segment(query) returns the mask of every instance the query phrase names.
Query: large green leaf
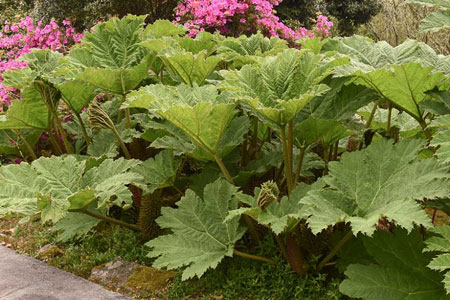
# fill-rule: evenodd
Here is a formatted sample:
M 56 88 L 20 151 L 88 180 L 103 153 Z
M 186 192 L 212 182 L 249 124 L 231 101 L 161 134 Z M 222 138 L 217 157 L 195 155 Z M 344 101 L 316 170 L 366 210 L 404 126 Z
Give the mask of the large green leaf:
M 145 16 L 127 16 L 121 19 L 113 18 L 108 21 L 97 24 L 91 33 L 88 32 L 83 39 L 85 47 L 72 50 L 68 62 L 80 70 L 76 76 L 77 79 L 87 82 L 99 88 L 119 94 L 125 94 L 137 87 L 140 82 L 148 76 L 148 70 L 153 62 L 155 57 L 148 54 L 147 50 L 138 44 L 141 42 L 140 35 L 143 30 Z
M 369 73 L 377 69 L 388 68 L 393 65 L 400 65 L 412 62 L 419 63 L 424 66 L 429 66 L 435 68 L 434 72 L 442 72 L 448 75 L 450 74 L 450 61 L 447 56 L 438 55 L 431 47 L 424 43 L 416 40 L 407 40 L 394 48 L 384 41 L 375 43 L 366 37 L 356 36 L 351 37 L 331 39 L 323 46 L 323 51 L 336 51 L 350 56 L 351 60 L 351 64 L 336 68 L 334 73 L 339 76 L 348 76 L 355 73 L 362 74 Z
M 108 158 L 112 158 L 117 157 L 119 153 L 118 149 L 119 145 L 117 138 L 111 130 L 107 129 L 101 129 L 93 135 L 91 144 L 89 144 L 87 150 L 87 154 L 94 157 L 100 157 L 104 156 Z
M 69 212 L 65 217 L 54 226 L 53 225 L 52 231 L 58 232 L 59 234 L 56 240 L 62 242 L 67 242 L 74 239 L 83 237 L 87 234 L 96 226 L 101 222 L 101 220 L 82 213 L 73 212 Z
M 367 265 L 357 264 L 350 265 L 344 274 L 348 277 L 340 286 L 340 291 L 345 294 L 351 297 L 367 300 L 377 300 L 381 299 L 392 300 L 422 300 L 437 299 L 442 300 L 450 298 L 446 293 L 441 282 L 442 276 L 438 273 L 431 270 L 426 267 L 431 258 L 431 255 L 422 253 L 424 246 L 423 238 L 419 231 L 415 230 L 408 235 L 406 231 L 398 229 L 392 233 L 387 231 L 380 231 L 374 234 L 373 238 L 364 237 L 363 240 L 366 251 L 372 256 L 376 263 Z
M 261 33 L 257 33 L 248 37 L 244 35 L 237 38 L 229 37 L 221 41 L 217 50 L 219 56 L 223 56 L 224 60 L 231 63 L 232 68 L 237 68 L 250 63 L 254 63 L 257 61 L 257 57 L 263 57 L 275 55 L 287 49 L 287 42 L 279 38 L 274 37 L 268 38 Z
M 406 0 L 406 2 L 411 3 L 419 4 L 425 6 L 435 7 L 439 7 L 450 8 L 450 1 L 448 0 Z
M 208 159 L 213 160 L 215 155 L 224 156 L 230 152 L 236 145 L 222 140 L 229 140 L 227 129 L 232 121 L 236 113 L 235 104 L 230 102 L 225 96 L 219 95 L 216 87 L 211 85 L 199 86 L 195 85 L 192 87 L 183 84 L 177 87 L 173 87 L 161 85 L 152 85 L 144 87 L 137 91 L 130 94 L 126 104 L 127 107 L 137 107 L 146 108 L 158 114 L 178 128 L 191 139 L 192 142 L 206 152 Z M 243 128 L 248 128 L 248 124 Z
M 78 80 L 71 80 L 57 85 L 57 87 L 61 93 L 62 98 L 73 111 L 80 113 L 94 98 L 97 94 L 94 86 L 88 83 Z
M 28 67 L 18 70 L 13 70 L 9 73 L 5 71 L 4 78 L 4 84 L 16 87 L 21 91 L 22 97 L 22 101 L 14 101 L 6 114 L 6 122 L 1 122 L 0 127 L 12 129 L 31 128 L 48 129 L 48 122 L 51 118 L 47 105 L 57 106 L 59 99 L 59 92 L 51 83 L 60 80 L 60 75 L 56 75 L 55 73 L 60 65 L 60 61 L 64 55 L 53 51 L 48 50 L 36 50 L 23 56 L 21 59 L 28 63 Z M 51 90 L 52 94 L 46 93 Z
M 103 161 L 98 167 L 90 169 L 86 172 L 81 180 L 83 189 L 88 188 L 94 189 L 95 195 L 98 199 L 98 207 L 101 208 L 116 205 L 121 207 L 128 204 L 132 204 L 132 194 L 128 188 L 128 184 L 141 182 L 142 178 L 139 174 L 129 171 L 140 163 L 138 160 L 127 160 L 123 158 L 115 160 L 108 159 Z
M 268 227 L 277 235 L 294 229 L 298 222 L 304 215 L 303 208 L 303 204 L 300 203 L 300 199 L 304 197 L 309 191 L 323 187 L 320 183 L 313 185 L 307 185 L 301 182 L 288 198 L 286 195 L 279 200 L 274 200 L 266 207 L 261 207 L 258 202 L 262 189 L 255 189 L 255 197 L 251 197 L 247 195 L 239 195 L 238 197 L 240 201 L 249 206 L 230 211 L 228 214 L 227 220 L 231 220 L 237 216 L 244 214 L 248 215 L 255 219 L 260 224 Z
M 143 179 L 143 183 L 147 185 L 146 188 L 146 192 L 153 193 L 157 189 L 173 186 L 176 178 L 177 172 L 181 164 L 181 160 L 179 157 L 175 157 L 172 150 L 164 150 L 159 153 L 153 158 L 151 158 L 134 168 L 134 172 L 142 175 Z
M 343 138 L 346 137 L 352 133 L 349 129 L 337 121 L 333 120 L 319 119 L 309 118 L 302 122 L 295 127 L 294 136 L 294 141 L 299 147 L 304 146 L 309 146 L 315 143 L 321 143 L 325 150 L 331 145 Z
M 429 252 L 440 253 L 429 263 L 428 267 L 434 270 L 445 272 L 445 276 L 443 282 L 448 294 L 450 290 L 450 226 L 438 226 L 430 229 L 430 232 L 437 235 L 428 238 L 425 242 L 427 246 L 423 251 Z
M 175 37 L 175 40 L 181 48 L 188 52 L 195 54 L 197 54 L 203 51 L 206 51 L 207 57 L 216 51 L 217 42 L 215 36 L 208 32 L 201 32 L 194 37 L 196 38 L 192 38 L 188 36 L 180 37 Z
M 23 141 L 19 138 L 18 133 L 22 136 L 31 147 L 34 147 L 43 133 L 42 130 L 30 129 L 28 130 L 13 131 L 7 130 L 0 130 L 0 152 L 5 156 L 11 155 L 15 157 L 19 157 L 20 153 L 25 154 L 29 154 L 29 152 Z
M 449 73 L 449 61 L 446 57 L 437 55 L 435 51 L 425 44 L 412 40 L 408 40 L 396 47 L 391 46 L 385 42 L 374 43 L 363 37 L 355 36 L 349 38 L 333 39 L 324 45 L 324 51 L 336 51 L 351 56 L 351 64 L 338 67 L 334 70 L 335 77 L 354 77 L 354 83 L 363 85 L 376 91 L 380 96 L 389 100 L 407 112 L 420 121 L 424 115 L 419 103 L 427 98 L 425 93 L 445 84 L 447 80 L 444 75 Z
M 392 109 L 390 116 L 391 120 L 390 127 L 397 127 L 400 131 L 400 136 L 410 137 L 423 132 L 423 130 L 414 118 L 405 112 L 401 112 L 396 109 Z M 389 117 L 389 110 L 377 107 L 372 117 L 371 128 L 376 130 L 381 129 L 386 130 Z M 373 109 L 374 104 L 370 104 L 358 111 L 358 114 L 364 118 L 365 120 L 369 119 Z
M 163 228 L 172 230 L 171 234 L 161 236 L 145 244 L 152 248 L 148 256 L 157 258 L 154 263 L 154 267 L 173 269 L 185 267 L 182 277 L 183 281 L 196 276 L 201 276 L 210 268 L 215 268 L 225 256 L 232 256 L 234 245 L 244 234 L 245 229 L 241 227 L 238 218 L 225 222 L 228 211 L 236 209 L 238 204 L 236 196 L 238 189 L 224 180 L 220 179 L 206 186 L 202 199 L 191 190 L 187 190 L 186 195 L 177 203 L 178 209 L 168 208 L 162 208 L 162 216 L 157 219 L 158 224 Z
M 38 180 L 36 171 L 29 164 L 24 164 L 20 165 L 12 165 L 0 168 L 0 216 L 3 216 L 11 214 L 30 215 L 34 213 L 37 209 L 36 204 L 37 194 L 41 186 L 41 182 Z
M 39 91 L 32 85 L 22 90 L 22 100 L 13 100 L 11 105 L 5 115 L 0 120 L 0 129 L 25 129 L 29 128 L 42 129 L 47 129 L 49 124 L 48 125 L 49 114 L 48 110 L 40 95 Z
M 197 54 L 195 54 L 188 52 L 180 52 L 176 51 L 175 53 L 169 52 L 160 56 L 165 65 L 173 76 L 180 79 L 180 81 L 185 83 L 191 86 L 195 83 L 201 85 L 215 69 L 221 58 L 217 56 L 208 56 L 206 51 L 202 51 Z
M 293 49 L 289 49 L 275 56 L 266 58 L 257 64 L 244 66 L 238 71 L 224 71 L 220 74 L 226 79 L 219 84 L 222 89 L 230 93 L 234 100 L 241 102 L 255 112 L 263 119 L 281 127 L 285 126 L 313 98 L 324 93 L 330 89 L 326 85 L 320 83 L 331 71 L 334 66 L 344 63 L 345 59 L 321 55 L 316 55 L 307 51 L 300 51 Z
M 434 199 L 446 196 L 448 192 L 448 166 L 438 164 L 437 159 L 427 159 L 419 160 L 417 154 L 423 147 L 423 142 L 416 140 L 402 141 L 394 146 L 390 141 L 382 140 L 372 144 L 365 150 L 343 154 L 341 162 L 330 162 L 329 167 L 329 175 L 323 178 L 330 188 L 310 193 L 300 201 L 310 207 L 306 210 L 309 216 L 308 223 L 313 232 L 317 233 L 331 225 L 341 222 L 349 222 L 355 234 L 361 232 L 368 235 L 372 235 L 380 218 L 384 217 L 390 220 L 394 220 L 397 225 L 411 230 L 414 224 L 430 225 L 430 221 L 428 216 L 415 200 Z
M 327 52 L 332 51 L 336 51 L 343 54 L 349 55 L 352 59 L 350 64 L 337 68 L 336 73 L 345 74 L 349 74 L 353 73 L 359 69 L 364 73 L 390 65 L 395 64 L 403 64 L 414 61 L 425 61 L 437 56 L 436 52 L 424 43 L 414 40 L 407 40 L 396 47 L 391 46 L 387 42 L 383 41 L 375 43 L 367 37 L 355 35 L 351 37 L 339 38 L 330 39 L 323 47 L 322 51 Z
M 135 16 L 129 15 L 121 19 L 112 18 L 106 22 L 102 22 L 93 27 L 92 32 L 87 32 L 83 38 L 83 42 L 87 45 L 91 55 L 94 57 L 97 64 L 102 67 L 115 69 L 128 68 L 138 65 L 147 52 L 137 44 L 141 41 L 139 36 L 143 29 L 145 22 L 145 16 Z
M 419 28 L 420 33 L 421 32 L 436 32 L 443 29 L 450 29 L 450 10 L 445 10 L 447 11 L 440 11 L 432 13 L 422 20 L 422 22 Z
M 450 29 L 450 1 L 446 0 L 408 0 L 405 2 L 418 4 L 424 6 L 434 7 L 439 8 L 444 10 L 434 12 L 429 15 L 423 19 L 419 29 L 420 32 L 430 32 L 428 31 L 434 32 L 438 31 L 442 29 Z
M 121 206 L 132 203 L 132 196 L 126 185 L 141 182 L 142 178 L 139 174 L 129 171 L 139 163 L 139 161 L 122 159 L 116 160 L 107 159 L 87 170 L 85 160 L 80 160 L 73 156 L 47 158 L 42 157 L 30 164 L 24 163 L 17 165 L 4 166 L 0 168 L 0 184 L 2 188 L 1 201 L 2 205 L 8 213 L 24 213 L 24 207 L 28 208 L 34 207 L 34 212 L 41 211 L 42 220 L 56 223 L 67 215 L 68 209 L 79 210 L 83 210 L 83 202 L 87 205 L 93 202 L 92 197 L 98 200 L 99 209 L 115 205 Z
M 445 131 L 440 131 L 434 136 L 432 142 L 431 140 L 430 146 L 437 147 L 439 147 L 436 152 L 436 154 L 443 163 L 447 163 L 450 162 L 450 130 L 443 130 Z
M 379 94 L 407 112 L 417 119 L 422 119 L 423 111 L 419 104 L 427 97 L 426 92 L 431 90 L 443 82 L 445 78 L 444 74 L 440 73 L 434 73 L 434 67 L 424 67 L 417 63 L 410 63 L 402 65 L 393 65 L 391 70 L 381 69 L 362 75 L 356 82 L 375 89 Z
M 331 119 L 342 120 L 352 118 L 355 113 L 358 109 L 379 98 L 379 96 L 372 90 L 364 86 L 350 83 L 351 81 L 347 78 L 330 78 L 324 81 L 324 82 L 330 86 L 330 91 L 323 95 L 314 98 L 310 103 L 306 110 L 312 117 L 322 119 Z
M 187 30 L 184 26 L 178 25 L 173 24 L 171 21 L 167 20 L 156 20 L 153 24 L 149 24 L 145 29 L 143 33 L 143 36 L 148 39 L 149 38 L 159 38 L 169 36 L 169 37 L 183 35 L 185 34 Z
M 148 77 L 148 70 L 152 63 L 152 57 L 150 56 L 143 59 L 142 63 L 134 67 L 117 69 L 100 67 L 88 67 L 82 72 L 78 74 L 76 78 L 81 81 L 84 81 L 104 90 L 119 94 L 125 94 L 137 87 L 141 81 Z

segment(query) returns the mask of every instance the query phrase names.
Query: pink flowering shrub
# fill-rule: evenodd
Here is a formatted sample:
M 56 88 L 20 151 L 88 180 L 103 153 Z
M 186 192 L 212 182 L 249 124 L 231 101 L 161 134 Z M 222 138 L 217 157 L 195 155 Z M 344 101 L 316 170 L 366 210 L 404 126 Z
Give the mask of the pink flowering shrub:
M 189 35 L 194 36 L 201 31 L 210 31 L 219 30 L 222 34 L 235 36 L 252 33 L 259 31 L 268 36 L 273 36 L 283 38 L 290 41 L 303 37 L 313 37 L 316 35 L 325 36 L 329 36 L 329 31 L 333 23 L 329 21 L 326 16 L 319 16 L 316 23 L 316 28 L 309 30 L 303 27 L 293 29 L 280 22 L 278 17 L 274 13 L 274 7 L 279 4 L 282 0 L 185 0 L 176 7 L 176 23 L 180 23 L 189 29 Z
M 44 25 L 40 20 L 35 26 L 33 20 L 28 16 L 19 22 L 11 24 L 6 20 L 1 33 L 0 31 L 0 74 L 6 70 L 17 69 L 26 67 L 26 62 L 18 60 L 23 55 L 30 52 L 33 48 L 44 49 L 50 49 L 55 51 L 64 52 L 68 50 L 71 45 L 80 41 L 82 37 L 82 34 L 77 33 L 71 25 L 71 21 L 63 21 L 61 25 L 52 20 L 49 24 Z M 11 100 L 20 97 L 14 89 L 1 84 L 1 75 L 0 77 L 0 111 L 3 110 L 4 105 L 9 105 Z

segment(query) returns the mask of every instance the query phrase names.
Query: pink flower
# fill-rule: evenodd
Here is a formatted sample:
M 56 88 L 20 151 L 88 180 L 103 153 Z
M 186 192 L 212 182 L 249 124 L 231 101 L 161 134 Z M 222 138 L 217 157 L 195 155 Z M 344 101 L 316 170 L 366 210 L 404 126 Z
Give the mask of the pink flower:
M 17 59 L 29 52 L 34 48 L 45 49 L 49 48 L 55 51 L 63 52 L 67 51 L 67 47 L 80 41 L 83 35 L 76 33 L 75 28 L 70 27 L 70 21 L 64 21 L 62 22 L 65 27 L 60 27 L 53 19 L 49 24 L 45 25 L 40 20 L 35 27 L 31 18 L 27 16 L 16 24 L 10 24 L 9 21 L 5 21 L 3 30 L 0 34 L 0 49 L 3 54 L 0 61 L 0 112 L 6 106 L 10 105 L 12 100 L 21 99 L 20 93 L 15 89 L 2 84 L 2 80 L 1 73 L 7 70 L 25 68 L 27 63 Z
M 223 34 L 229 34 L 238 35 L 242 34 L 253 33 L 259 30 L 266 35 L 280 37 L 290 41 L 303 37 L 311 36 L 316 32 L 321 36 L 328 36 L 330 27 L 334 24 L 324 16 L 319 16 L 317 21 L 316 28 L 310 31 L 302 27 L 294 29 L 288 27 L 280 21 L 278 17 L 274 14 L 274 7 L 279 4 L 282 0 L 185 0 L 176 7 L 176 18 L 174 23 L 182 24 L 189 29 L 189 35 L 194 36 L 199 32 L 206 30 L 212 31 L 218 30 Z M 234 26 L 237 21 L 239 26 Z

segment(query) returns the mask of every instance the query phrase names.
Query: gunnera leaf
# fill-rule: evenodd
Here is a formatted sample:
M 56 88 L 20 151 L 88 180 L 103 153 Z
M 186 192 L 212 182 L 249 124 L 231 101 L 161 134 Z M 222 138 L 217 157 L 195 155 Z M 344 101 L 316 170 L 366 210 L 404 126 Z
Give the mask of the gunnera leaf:
M 177 172 L 181 164 L 181 157 L 175 157 L 172 150 L 163 150 L 154 157 L 147 160 L 133 169 L 135 173 L 142 175 L 143 179 L 142 183 L 145 187 L 145 193 L 153 193 L 157 189 L 159 189 L 171 186 L 174 184 L 176 178 Z
M 156 219 L 161 228 L 169 229 L 172 233 L 157 238 L 147 243 L 151 250 L 147 256 L 156 258 L 154 267 L 173 269 L 184 268 L 182 276 L 183 280 L 203 275 L 208 269 L 217 267 L 225 256 L 232 256 L 234 245 L 244 234 L 245 228 L 240 225 L 237 218 L 225 222 L 228 211 L 237 209 L 238 204 L 236 187 L 222 179 L 218 180 L 206 186 L 203 192 L 203 197 L 199 197 L 191 190 L 187 190 L 185 195 L 177 204 L 178 208 L 163 207 L 162 216 Z
M 282 128 L 290 121 L 315 97 L 328 91 L 329 87 L 320 82 L 331 73 L 333 67 L 345 63 L 346 59 L 328 55 L 314 54 L 308 51 L 301 51 L 290 49 L 282 52 L 277 55 L 260 60 L 257 64 L 243 66 L 239 71 L 223 71 L 219 74 L 225 78 L 220 84 L 221 89 L 230 93 L 233 99 L 237 100 L 254 112 L 262 119 Z
M 372 256 L 376 263 L 367 265 L 359 264 L 353 264 L 349 266 L 345 272 L 347 279 L 343 281 L 340 287 L 340 291 L 346 295 L 355 298 L 360 298 L 366 300 L 377 300 L 381 299 L 390 300 L 430 300 L 428 299 L 445 300 L 450 299 L 450 295 L 447 295 L 442 283 L 441 284 L 442 276 L 438 272 L 430 270 L 427 266 L 431 259 L 432 255 L 422 252 L 425 246 L 420 232 L 415 230 L 408 234 L 406 230 L 400 229 L 396 229 L 393 233 L 386 231 L 379 231 L 374 234 L 372 238 L 367 237 L 363 237 L 363 242 L 367 252 Z
M 192 87 L 184 84 L 174 87 L 157 84 L 144 87 L 137 91 L 130 94 L 127 101 L 124 106 L 145 108 L 154 113 L 158 114 L 183 132 L 191 141 L 195 146 L 200 148 L 204 151 L 203 155 L 197 155 L 197 158 L 205 157 L 201 160 L 214 160 L 216 156 L 223 157 L 231 152 L 237 145 L 236 140 L 238 142 L 247 131 L 250 124 L 247 118 L 234 118 L 237 112 L 235 108 L 236 104 L 222 94 L 219 94 L 216 87 L 211 85 L 199 86 L 195 85 Z M 242 136 L 236 136 L 236 132 L 240 133 Z
M 40 211 L 43 222 L 49 221 L 56 223 L 66 216 L 71 206 L 71 199 L 74 210 L 82 211 L 86 205 L 93 203 L 95 199 L 99 208 L 104 209 L 113 205 L 122 206 L 132 203 L 132 195 L 128 188 L 128 184 L 141 182 L 142 178 L 139 174 L 129 171 L 141 162 L 140 161 L 120 159 L 116 160 L 106 159 L 88 168 L 86 166 L 87 161 L 73 156 L 54 156 L 49 158 L 42 157 L 30 164 L 24 163 L 17 165 L 1 166 L 0 171 L 0 185 L 2 189 L 0 193 L 0 214 L 12 213 L 28 215 Z
M 399 226 L 412 230 L 414 224 L 429 226 L 431 220 L 416 201 L 417 200 L 442 198 L 448 194 L 448 183 L 449 177 L 447 165 L 440 165 L 436 158 L 419 160 L 417 153 L 423 149 L 424 142 L 420 140 L 413 140 L 403 141 L 393 145 L 391 141 L 382 140 L 372 144 L 364 150 L 355 152 L 345 153 L 340 162 L 330 162 L 329 167 L 329 174 L 322 179 L 329 187 L 325 189 L 310 192 L 301 202 L 307 206 L 308 223 L 313 232 L 317 233 L 331 225 L 341 222 L 349 222 L 354 234 L 360 233 L 372 235 L 380 218 L 384 217 L 395 222 Z
M 428 267 L 436 271 L 445 272 L 443 282 L 448 295 L 450 288 L 450 226 L 438 226 L 436 227 L 430 228 L 429 232 L 436 235 L 428 238 L 425 242 L 426 246 L 424 252 L 440 253 L 436 255 L 428 265 Z
M 303 205 L 300 201 L 309 191 L 321 188 L 323 185 L 320 181 L 310 186 L 301 182 L 289 197 L 285 196 L 278 201 L 276 198 L 266 205 L 262 206 L 260 202 L 261 194 L 265 189 L 263 187 L 255 189 L 255 198 L 248 195 L 238 195 L 240 202 L 245 203 L 247 206 L 229 212 L 227 218 L 231 220 L 237 216 L 244 214 L 248 215 L 254 219 L 260 224 L 270 228 L 275 234 L 279 234 L 283 232 L 288 232 L 296 226 L 299 220 L 305 216 Z

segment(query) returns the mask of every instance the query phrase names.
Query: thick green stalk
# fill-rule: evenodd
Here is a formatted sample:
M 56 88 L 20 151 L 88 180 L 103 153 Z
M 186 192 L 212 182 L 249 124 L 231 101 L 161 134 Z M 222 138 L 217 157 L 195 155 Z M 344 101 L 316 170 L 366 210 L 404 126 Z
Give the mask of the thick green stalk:
M 246 253 L 239 251 L 235 249 L 234 248 L 233 252 L 235 255 L 240 256 L 244 258 L 260 261 L 268 263 L 275 265 L 277 264 L 272 260 L 271 259 L 259 256 Z
M 335 144 L 334 148 L 333 159 L 336 160 L 337 160 L 338 156 L 339 146 L 339 142 L 338 140 Z
M 123 222 L 123 221 L 108 217 L 108 216 L 103 215 L 87 210 L 83 210 L 82 213 L 86 214 L 95 218 L 97 218 L 108 222 L 114 224 L 119 225 L 132 230 L 137 231 L 141 231 L 141 229 L 139 226 L 127 223 L 128 222 Z
M 79 123 L 81 128 L 82 134 L 85 140 L 87 145 L 90 145 L 91 142 L 84 123 L 79 113 L 75 111 L 73 111 Z
M 60 119 L 56 109 L 54 109 L 53 113 L 54 117 L 54 119 L 53 117 L 55 123 L 56 129 L 60 134 L 63 140 L 63 143 L 66 150 L 66 153 L 71 154 L 73 153 L 73 151 L 72 147 L 67 138 L 67 136 L 64 128 L 63 127 Z
M 389 132 L 391 128 L 392 116 L 392 112 L 393 106 L 391 102 L 389 102 L 388 105 L 388 118 L 387 123 L 386 130 L 389 134 Z
M 295 189 L 296 186 L 299 181 L 300 177 L 301 171 L 302 166 L 305 153 L 306 147 L 301 147 L 300 150 L 300 152 L 297 159 L 297 166 L 295 175 L 294 184 L 293 188 Z
M 259 121 L 257 117 L 254 117 L 253 120 L 253 133 L 250 146 L 250 159 L 254 159 L 253 158 L 258 151 L 258 133 Z
M 19 138 L 25 146 L 28 152 L 31 156 L 33 160 L 36 160 L 37 158 L 37 156 L 34 151 L 30 144 L 28 142 L 20 132 L 19 130 L 12 130 Z
M 50 127 L 49 132 L 49 139 L 53 147 L 55 152 L 56 152 L 56 155 L 60 155 L 64 153 L 63 152 L 59 144 L 55 139 L 52 131 L 54 130 L 56 131 L 56 129 L 54 129 L 52 130 L 52 127 Z
M 293 142 L 293 132 L 294 130 L 293 125 L 293 121 L 291 120 L 288 125 L 288 157 L 290 166 L 291 180 L 293 180 L 293 151 L 294 147 Z M 295 185 L 293 184 L 295 183 L 291 182 L 291 186 Z
M 131 159 L 131 156 L 123 140 L 120 135 L 120 134 L 115 127 L 111 127 L 113 128 L 110 128 L 113 132 L 116 137 L 123 152 L 126 159 Z
M 330 252 L 319 264 L 316 270 L 320 272 L 327 264 L 340 250 L 351 238 L 352 240 L 353 235 L 352 231 L 349 231 L 336 245 Z
M 426 123 L 423 119 L 419 121 L 419 123 L 421 126 L 427 138 L 428 142 L 431 142 L 432 138 L 432 136 Z
M 379 103 L 380 100 L 375 102 L 370 115 L 369 118 L 366 123 L 365 128 L 366 129 L 370 128 L 372 122 L 375 114 L 378 107 Z
M 289 152 L 286 134 L 286 128 L 282 127 L 280 133 L 281 131 L 281 139 L 283 151 L 283 158 L 285 167 L 285 171 L 288 189 L 288 192 L 289 196 L 292 191 L 292 168 L 290 164 L 289 156 L 288 152 Z
M 129 108 L 125 108 L 126 127 L 127 128 L 131 128 L 131 117 Z M 126 94 L 122 94 L 122 105 L 126 100 Z
M 215 154 L 214 153 L 214 158 L 224 176 L 227 180 L 229 182 L 234 185 L 234 182 L 228 170 L 224 164 L 220 157 L 219 157 Z

